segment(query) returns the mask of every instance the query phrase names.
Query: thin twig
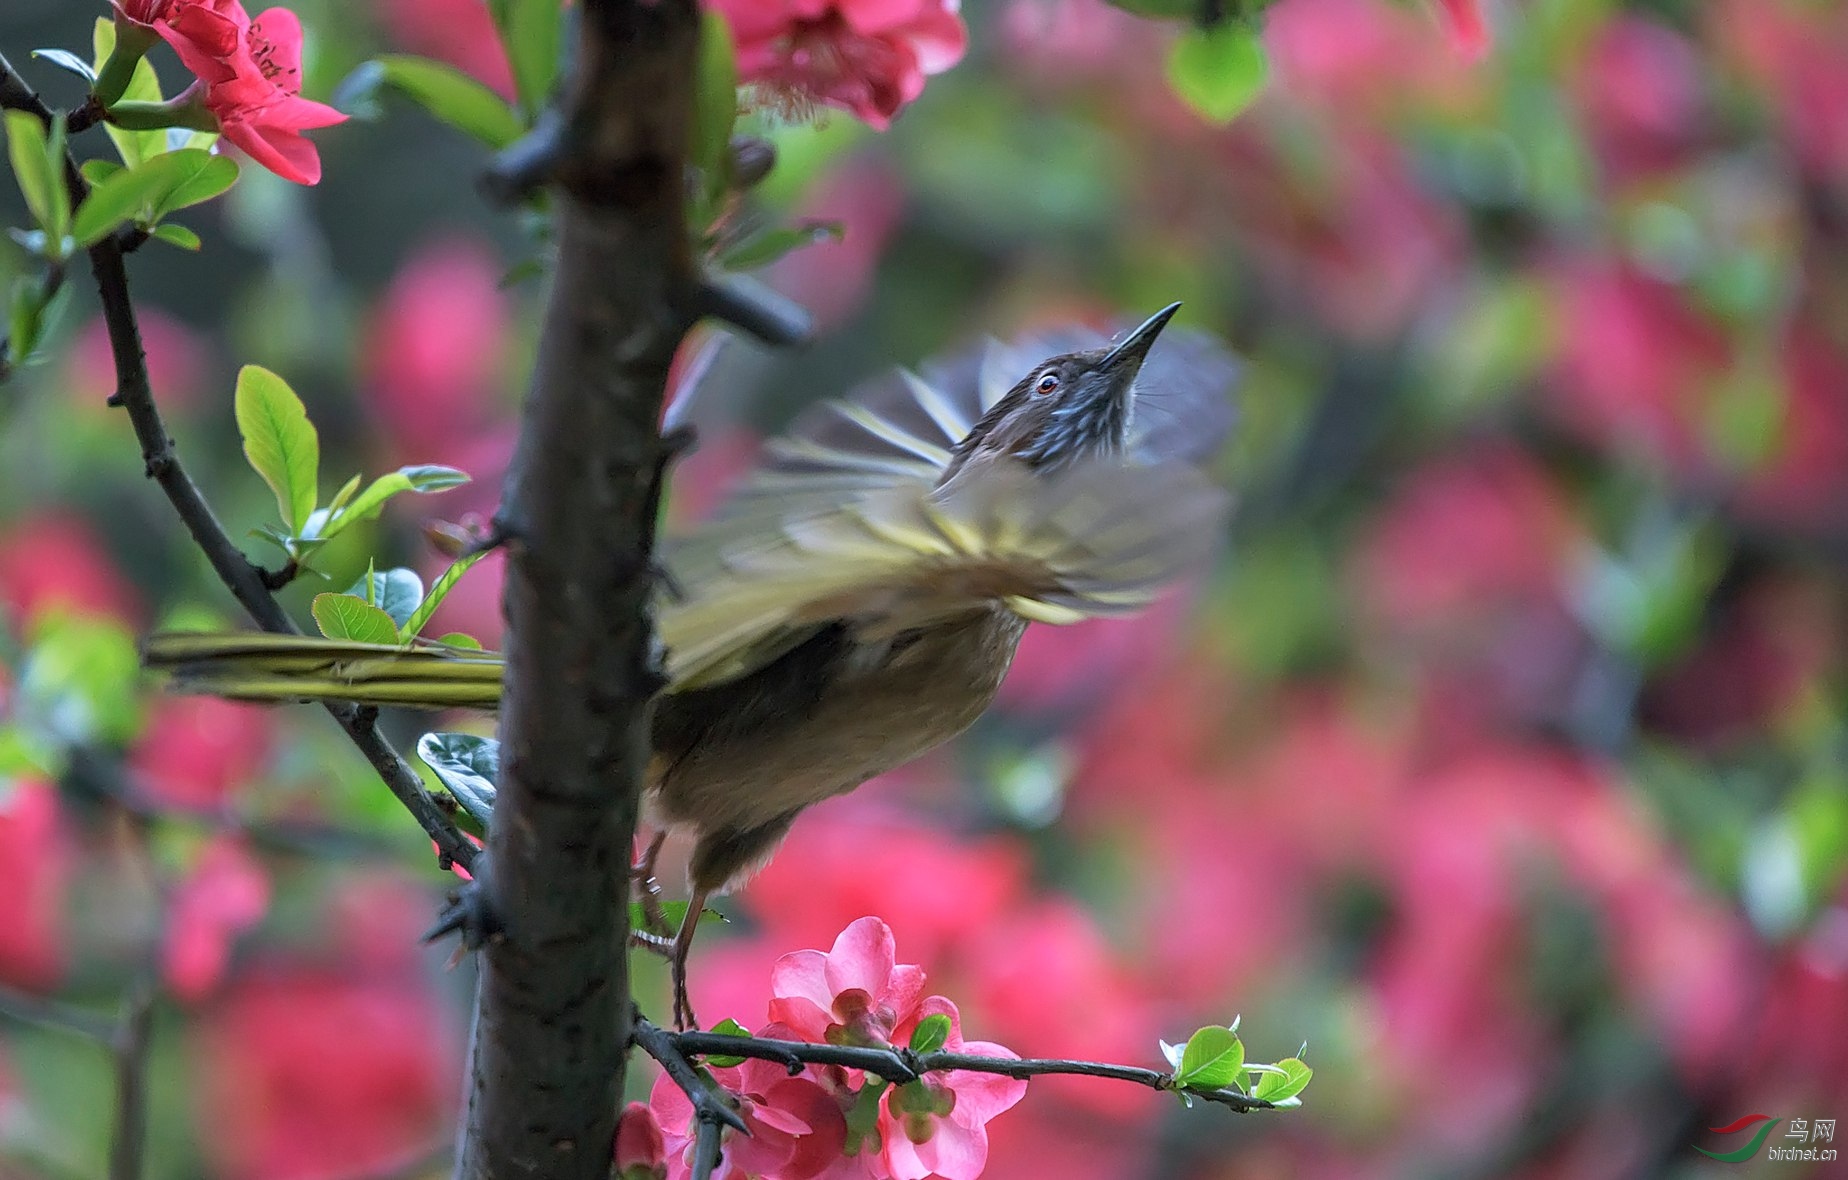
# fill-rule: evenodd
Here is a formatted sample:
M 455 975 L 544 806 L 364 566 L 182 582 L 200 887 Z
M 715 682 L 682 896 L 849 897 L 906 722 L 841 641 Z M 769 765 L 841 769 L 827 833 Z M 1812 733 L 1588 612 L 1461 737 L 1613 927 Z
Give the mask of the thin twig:
M 709 1180 L 721 1157 L 721 1128 L 717 1123 L 702 1121 L 698 1124 L 695 1156 L 689 1180 Z
M 223 583 L 262 629 L 274 633 L 293 634 L 298 630 L 277 601 L 262 571 L 235 545 L 180 462 L 154 399 L 124 262 L 124 239 L 111 235 L 89 250 L 115 366 L 117 389 L 112 402 L 126 410 L 142 450 L 146 475 L 157 482 Z M 373 716 L 349 703 L 327 702 L 325 707 L 377 771 L 387 787 L 434 841 L 444 862 L 472 866 L 479 852 L 434 800 L 415 771 L 378 730 Z M 48 123 L 54 115 L 0 55 L 0 105 L 29 112 Z M 88 187 L 67 155 L 66 182 L 75 208 Z
M 634 1020 L 632 1035 L 634 1043 L 660 1064 L 668 1075 L 687 1095 L 693 1105 L 697 1119 L 703 1125 L 728 1126 L 748 1136 L 750 1132 L 739 1114 L 726 1099 L 722 1090 L 709 1076 L 701 1074 L 678 1043 L 677 1035 L 661 1028 L 637 1014 Z
M 81 1036 L 102 1044 L 108 1044 L 116 1032 L 114 1023 L 88 1010 L 0 985 L 0 1015 L 47 1030 Z
M 765 285 L 741 276 L 731 276 L 726 278 L 708 277 L 697 288 L 695 306 L 699 313 L 725 322 L 766 344 L 774 346 L 787 346 L 807 343 L 813 334 L 813 321 L 806 309 Z
M 928 1073 L 955 1070 L 985 1073 L 1019 1079 L 1050 1075 L 1087 1076 L 1132 1082 L 1162 1091 L 1179 1092 L 1172 1073 L 1147 1068 L 1068 1059 L 1012 1059 L 942 1051 L 920 1054 L 904 1049 L 841 1046 L 694 1031 L 674 1033 L 655 1030 L 672 1043 L 682 1057 L 714 1055 L 739 1056 L 773 1061 L 792 1069 L 802 1064 L 832 1065 L 860 1069 L 895 1083 L 911 1082 Z M 1229 1088 L 1210 1091 L 1186 1090 L 1189 1096 L 1244 1112 L 1275 1108 L 1272 1103 Z M 638 1031 L 647 1023 L 638 1021 Z
M 148 1059 L 151 1040 L 155 983 L 153 970 L 147 970 L 132 983 L 110 1042 L 114 1061 L 117 1122 L 111 1148 L 109 1180 L 140 1180 L 146 1141 L 148 1109 Z

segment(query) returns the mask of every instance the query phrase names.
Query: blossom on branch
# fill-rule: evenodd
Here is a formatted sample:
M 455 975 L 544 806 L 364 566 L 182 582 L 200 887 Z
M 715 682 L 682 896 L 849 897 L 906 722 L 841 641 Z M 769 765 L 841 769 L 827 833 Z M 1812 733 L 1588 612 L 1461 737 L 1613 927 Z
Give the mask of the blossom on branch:
M 664 1180 L 667 1172 L 665 1142 L 662 1130 L 649 1106 L 634 1101 L 626 1107 L 619 1119 L 615 1140 L 615 1163 L 617 1180 Z
M 864 917 L 850 924 L 837 938 L 830 953 L 807 949 L 784 955 L 773 967 L 769 1018 L 790 1028 L 795 1038 L 820 1043 L 883 1047 L 891 1044 L 894 1030 L 913 1016 L 922 997 L 924 974 L 920 967 L 895 963 L 895 939 L 889 927 L 878 918 Z
M 925 77 L 945 71 L 963 56 L 968 32 L 958 13 L 959 0 L 709 0 L 711 7 L 725 17 L 735 37 L 739 77 L 766 89 L 778 104 L 798 111 L 816 103 L 846 110 L 877 129 L 885 129 L 899 109 L 922 94 Z
M 781 1064 L 751 1059 L 732 1067 L 708 1067 L 715 1080 L 738 1098 L 738 1110 L 751 1134 L 726 1140 L 722 1165 L 712 1174 L 717 1178 L 765 1177 L 777 1180 L 805 1180 L 825 1174 L 842 1156 L 848 1133 L 841 1087 L 831 1084 L 829 1075 L 838 1076 L 842 1071 L 812 1066 L 792 1077 Z M 699 1127 L 692 1102 L 680 1087 L 664 1075 L 657 1080 L 649 1105 L 664 1134 L 669 1176 L 677 1180 L 689 1175 Z M 793 1039 L 793 1031 L 772 1023 L 760 1035 L 780 1039 Z
M 293 182 L 312 185 L 320 180 L 321 166 L 317 151 L 301 132 L 343 122 L 347 116 L 329 106 L 300 97 L 303 30 L 293 11 L 273 7 L 253 19 L 237 0 L 121 0 L 116 6 L 121 23 L 151 28 L 170 45 L 198 81 L 191 93 L 216 122 L 223 136 L 262 166 Z
M 715 1082 L 733 1095 L 750 1135 L 726 1138 L 715 1177 L 763 1180 L 977 1180 L 988 1159 L 987 1122 L 1020 1101 L 1028 1083 L 978 1070 L 939 1070 L 897 1086 L 858 1069 L 810 1064 L 792 1075 L 783 1063 L 752 1058 L 733 1066 L 706 1065 Z M 1015 1060 L 1017 1055 L 999 1044 L 963 1041 L 958 1008 L 944 996 L 923 996 L 924 973 L 919 966 L 896 963 L 894 934 L 883 920 L 863 916 L 841 931 L 830 951 L 804 950 L 784 955 L 773 967 L 769 1021 L 756 1037 L 878 1049 L 908 1048 Z M 690 1175 L 699 1141 L 694 1104 L 677 1083 L 664 1075 L 656 1081 L 647 1111 L 626 1110 L 618 1129 L 617 1169 L 624 1180 L 656 1177 L 654 1142 L 665 1141 L 665 1177 L 681 1180 Z
M 981 1175 L 988 1157 L 987 1122 L 1015 1105 L 1025 1095 L 1027 1081 L 978 1071 L 952 1070 L 928 1074 L 920 1080 L 888 1089 L 879 1119 L 883 1160 L 893 1180 L 922 1180 L 933 1175 L 948 1180 L 974 1180 Z M 965 1042 L 961 1035 L 959 1011 L 952 1002 L 938 995 L 924 1000 L 907 1027 L 900 1030 L 907 1039 L 920 1022 L 939 1015 L 949 1018 L 949 1033 L 942 1047 L 946 1052 L 1005 1058 L 1018 1056 L 1003 1046 L 989 1042 Z

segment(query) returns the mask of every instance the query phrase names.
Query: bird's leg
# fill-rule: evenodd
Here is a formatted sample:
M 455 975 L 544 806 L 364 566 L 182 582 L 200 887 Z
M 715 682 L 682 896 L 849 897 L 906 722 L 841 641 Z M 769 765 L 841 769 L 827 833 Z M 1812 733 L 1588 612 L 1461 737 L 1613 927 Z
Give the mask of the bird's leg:
M 632 878 L 645 921 L 647 932 L 666 938 L 672 932 L 661 904 L 662 892 L 656 871 L 657 862 L 668 831 L 664 828 L 653 835 L 641 859 L 632 868 Z
M 707 890 L 695 888 L 689 899 L 688 907 L 673 943 L 671 960 L 674 997 L 674 1016 L 677 1029 L 681 1031 L 699 1028 L 691 1007 L 687 987 L 687 961 L 691 945 L 707 896 Z

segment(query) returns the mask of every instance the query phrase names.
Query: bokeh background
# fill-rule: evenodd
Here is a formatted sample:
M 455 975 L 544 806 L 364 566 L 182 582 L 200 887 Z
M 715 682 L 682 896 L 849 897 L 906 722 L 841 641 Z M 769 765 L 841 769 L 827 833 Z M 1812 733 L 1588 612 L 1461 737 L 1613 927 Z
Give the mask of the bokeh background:
M 1705 1130 L 1755 1112 L 1804 1121 L 1848 1116 L 1848 721 L 1841 687 L 1848 489 L 1848 10 L 1830 0 L 1515 0 L 1487 5 L 1494 43 L 1472 61 L 1424 6 L 1377 0 L 1280 0 L 1267 19 L 1272 85 L 1230 128 L 1207 124 L 1168 92 L 1162 63 L 1174 30 L 1087 0 L 969 0 L 970 53 L 881 135 L 844 116 L 772 129 L 781 163 L 757 196 L 766 214 L 840 220 L 846 238 L 794 253 L 766 276 L 817 313 L 821 339 L 786 355 L 729 344 L 700 400 L 703 446 L 676 474 L 675 519 L 694 520 L 800 404 L 982 335 L 1146 312 L 1175 299 L 1247 357 L 1239 436 L 1220 467 L 1242 502 L 1218 568 L 1140 619 L 1033 632 L 994 712 L 953 749 L 812 813 L 693 960 L 698 1011 L 761 1024 L 770 962 L 877 913 L 979 1036 L 1023 1052 L 1160 1065 L 1155 1043 L 1239 1014 L 1255 1059 L 1306 1052 L 1317 1073 L 1299 1112 L 1247 1118 L 1112 1084 L 1046 1079 L 992 1126 L 991 1177 L 1588 1177 L 1848 1174 L 1788 1163 L 1713 1164 L 1692 1149 L 1738 1146 Z M 442 1175 L 457 1098 L 471 970 L 416 942 L 445 885 L 419 835 L 320 713 L 158 696 L 135 673 L 134 639 L 154 624 L 240 622 L 140 466 L 127 422 L 103 405 L 112 383 L 93 298 L 79 291 L 46 358 L 0 392 L 0 983 L 109 1015 L 130 987 L 156 987 L 151 1175 L 256 1180 Z M 540 284 L 500 280 L 543 246 L 472 193 L 479 151 L 408 104 L 387 102 L 379 118 L 318 133 L 327 179 L 301 190 L 251 168 L 227 199 L 182 215 L 208 242 L 198 256 L 152 245 L 131 260 L 156 386 L 185 459 L 236 536 L 270 519 L 270 496 L 238 455 L 229 391 L 238 364 L 268 364 L 301 391 L 321 432 L 327 481 L 405 461 L 453 463 L 478 482 L 438 498 L 404 497 L 370 535 L 349 534 L 291 605 L 358 577 L 370 556 L 437 571 L 419 523 L 492 509 L 531 345 Z M 101 1175 L 112 1105 L 109 1055 L 83 1040 L 0 1016 L 0 1177 Z M 503 88 L 508 75 L 476 0 L 302 0 L 313 98 L 386 47 L 445 57 Z M 85 47 L 100 2 L 8 0 L 0 48 Z M 438 627 L 497 635 L 497 569 L 485 562 L 446 605 Z M 31 62 L 53 102 L 76 102 L 75 81 Z M 644 1002 L 663 1011 L 659 971 L 644 966 Z M 0 244 L 0 278 L 25 265 Z M 409 740 L 429 719 L 390 721 Z

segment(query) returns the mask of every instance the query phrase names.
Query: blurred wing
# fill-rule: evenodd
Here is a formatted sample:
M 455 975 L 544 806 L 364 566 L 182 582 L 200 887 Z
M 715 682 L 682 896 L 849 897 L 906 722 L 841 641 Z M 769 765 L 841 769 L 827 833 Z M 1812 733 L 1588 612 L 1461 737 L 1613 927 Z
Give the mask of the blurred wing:
M 499 702 L 502 659 L 497 653 L 435 646 L 409 648 L 331 640 L 317 637 L 264 634 L 171 632 L 150 636 L 144 654 L 147 666 L 166 675 L 177 691 L 253 701 L 332 699 L 421 708 L 493 707 Z
M 991 340 L 926 367 L 921 375 L 902 370 L 859 386 L 846 399 L 825 402 L 798 416 L 786 434 L 767 443 L 763 465 L 729 503 L 722 515 L 756 518 L 764 499 L 792 495 L 837 497 L 911 480 L 933 480 L 977 421 L 1040 362 L 1054 355 L 1104 347 L 1112 338 L 1088 328 L 1072 327 L 1028 335 L 1008 344 Z M 1168 329 L 1151 352 L 1140 377 L 1131 446 L 1132 457 L 1148 463 L 1172 458 L 1200 464 L 1222 448 L 1235 419 L 1231 394 L 1240 366 L 1223 344 L 1204 332 L 1177 327 Z
M 1143 467 L 1104 459 L 1042 477 L 1004 459 L 937 489 L 924 477 L 832 498 L 749 534 L 722 528 L 699 534 L 669 552 L 668 566 L 688 598 L 664 604 L 659 621 L 673 691 L 696 688 L 742 676 L 770 662 L 834 619 L 849 619 L 864 631 L 891 634 L 988 603 L 1000 602 L 1029 619 L 1060 623 L 1133 611 L 1150 601 L 1166 583 L 1209 560 L 1221 532 L 1229 497 L 1183 463 Z

